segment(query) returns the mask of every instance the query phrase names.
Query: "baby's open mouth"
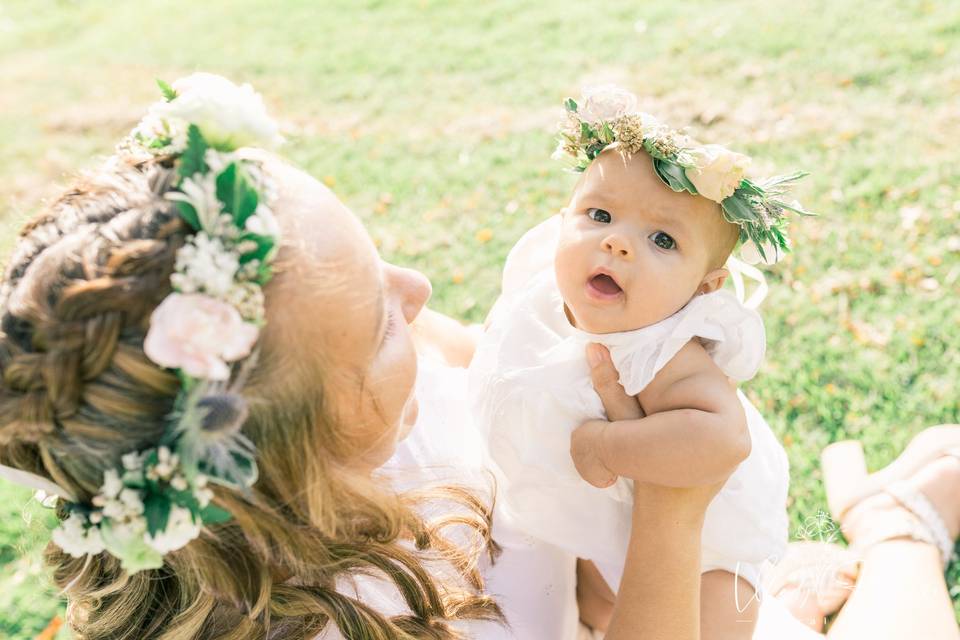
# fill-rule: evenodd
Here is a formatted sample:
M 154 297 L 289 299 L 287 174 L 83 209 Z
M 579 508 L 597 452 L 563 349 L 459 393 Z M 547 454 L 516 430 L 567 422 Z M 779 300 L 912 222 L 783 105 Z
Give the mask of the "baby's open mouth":
M 591 277 L 587 283 L 589 291 L 596 297 L 605 300 L 609 300 L 618 297 L 623 291 L 619 284 L 608 274 L 601 273 Z

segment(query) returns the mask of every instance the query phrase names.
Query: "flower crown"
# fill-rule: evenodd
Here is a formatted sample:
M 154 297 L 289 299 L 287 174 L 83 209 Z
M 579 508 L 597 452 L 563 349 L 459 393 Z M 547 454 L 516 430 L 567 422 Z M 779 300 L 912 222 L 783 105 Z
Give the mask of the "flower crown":
M 238 391 L 254 361 L 257 338 L 265 322 L 263 287 L 269 280 L 280 233 L 269 204 L 274 192 L 258 164 L 234 153 L 241 145 L 269 146 L 279 141 L 276 124 L 268 115 L 262 101 L 249 85 L 237 86 L 220 76 L 196 73 L 171 85 L 158 81 L 164 96 L 119 147 L 120 153 L 140 157 L 157 156 L 174 165 L 176 176 L 172 190 L 165 194 L 190 230 L 185 244 L 178 250 L 171 282 L 173 290 L 152 313 L 143 348 L 146 355 L 157 364 L 176 371 L 182 384 L 164 434 L 156 447 L 124 454 L 121 468 L 106 470 L 99 493 L 87 504 L 78 503 L 68 491 L 42 477 L 3 466 L 0 475 L 63 498 L 69 515 L 52 534 L 52 541 L 75 558 L 106 551 L 118 558 L 129 573 L 163 566 L 163 555 L 183 547 L 200 534 L 203 525 L 228 521 L 231 513 L 212 504 L 211 483 L 245 491 L 258 479 L 254 446 L 240 431 L 248 411 Z
M 652 157 L 656 175 L 674 191 L 700 195 L 720 204 L 726 221 L 739 226 L 742 259 L 752 265 L 762 261 L 768 264 L 776 263 L 791 248 L 786 233 L 788 211 L 804 216 L 816 215 L 805 211 L 798 202 L 787 203 L 783 199 L 795 182 L 806 176 L 805 171 L 754 182 L 744 176 L 751 158 L 714 144 L 700 145 L 681 133 L 657 121 L 652 115 L 636 111 L 636 96 L 614 84 L 586 89 L 580 105 L 570 97 L 564 103 L 568 118 L 560 125 L 558 145 L 553 158 L 571 157 L 574 171 L 583 172 L 604 149 L 616 143 L 623 154 L 632 154 L 644 150 Z

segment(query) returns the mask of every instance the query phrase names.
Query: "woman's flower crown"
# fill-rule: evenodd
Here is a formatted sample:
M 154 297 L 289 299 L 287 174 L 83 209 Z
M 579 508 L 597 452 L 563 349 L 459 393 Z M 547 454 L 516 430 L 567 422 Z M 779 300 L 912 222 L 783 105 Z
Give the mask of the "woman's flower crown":
M 652 157 L 654 168 L 659 178 L 674 191 L 700 195 L 720 204 L 726 220 L 740 227 L 741 257 L 751 265 L 761 261 L 771 265 L 791 249 L 786 233 L 788 212 L 804 216 L 813 215 L 796 202 L 788 203 L 783 198 L 796 181 L 806 176 L 805 171 L 754 182 L 744 176 L 751 158 L 714 144 L 701 145 L 679 132 L 657 121 L 652 115 L 636 111 L 636 96 L 614 84 L 586 89 L 580 103 L 568 97 L 564 103 L 568 118 L 560 125 L 559 142 L 553 157 L 560 159 L 566 156 L 572 159 L 572 170 L 582 173 L 605 148 L 616 143 L 622 153 L 631 154 L 644 150 Z
M 130 573 L 163 566 L 163 556 L 198 537 L 203 526 L 230 520 L 230 513 L 212 504 L 211 483 L 245 491 L 258 479 L 254 445 L 240 432 L 248 410 L 238 390 L 255 358 L 255 345 L 265 321 L 263 287 L 269 280 L 280 233 L 270 205 L 274 190 L 258 164 L 235 153 L 240 146 L 270 146 L 279 141 L 277 126 L 267 113 L 260 96 L 248 85 L 238 86 L 219 76 L 197 73 L 170 85 L 159 81 L 164 99 L 151 107 L 148 114 L 120 146 L 120 152 L 137 156 L 158 156 L 173 164 L 176 174 L 173 189 L 166 194 L 190 230 L 186 243 L 179 249 L 171 282 L 173 290 L 153 312 L 143 348 L 153 362 L 177 372 L 182 385 L 166 430 L 158 446 L 122 455 L 122 468 L 106 470 L 99 492 L 88 505 L 76 502 L 69 492 L 45 479 L 8 468 L 0 468 L 0 475 L 63 497 L 69 515 L 52 534 L 53 542 L 75 558 L 107 551 Z

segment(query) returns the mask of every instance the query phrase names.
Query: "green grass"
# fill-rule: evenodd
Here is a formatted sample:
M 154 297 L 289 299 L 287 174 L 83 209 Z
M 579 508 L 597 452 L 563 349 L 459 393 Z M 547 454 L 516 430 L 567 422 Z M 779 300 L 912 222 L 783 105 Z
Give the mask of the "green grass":
M 960 307 L 955 303 L 960 289 L 960 165 L 956 163 L 960 126 L 955 99 L 960 87 L 960 5 L 950 2 L 891 0 L 639 3 L 634 0 L 532 3 L 422 0 L 255 2 L 5 0 L 0 7 L 0 194 L 0 251 L 7 252 L 18 226 L 77 171 L 108 152 L 156 95 L 153 77 L 172 79 L 199 68 L 254 83 L 285 123 L 288 157 L 325 180 L 362 217 L 387 259 L 423 270 L 434 281 L 434 307 L 466 320 L 480 320 L 496 295 L 500 261 L 522 231 L 561 207 L 573 181 L 548 159 L 561 100 L 587 82 L 613 79 L 638 92 L 645 108 L 709 141 L 729 144 L 754 156 L 760 173 L 804 167 L 812 172 L 798 196 L 823 217 L 795 226 L 796 253 L 769 274 L 772 292 L 763 309 L 769 336 L 768 363 L 747 389 L 786 446 L 792 465 L 791 514 L 795 533 L 825 506 L 817 455 L 827 443 L 852 436 L 863 440 L 872 466 L 888 462 L 924 425 L 960 421 Z M 0 637 L 33 637 L 60 607 L 38 561 L 50 515 L 28 502 L 29 492 L 0 485 Z

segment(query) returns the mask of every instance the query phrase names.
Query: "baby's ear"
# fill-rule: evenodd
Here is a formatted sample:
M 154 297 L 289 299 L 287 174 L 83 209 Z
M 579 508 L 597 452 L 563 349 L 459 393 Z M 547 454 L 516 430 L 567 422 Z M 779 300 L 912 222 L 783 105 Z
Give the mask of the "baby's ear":
M 720 289 L 729 275 L 727 268 L 718 268 L 707 273 L 696 293 L 701 294 L 711 293 Z

